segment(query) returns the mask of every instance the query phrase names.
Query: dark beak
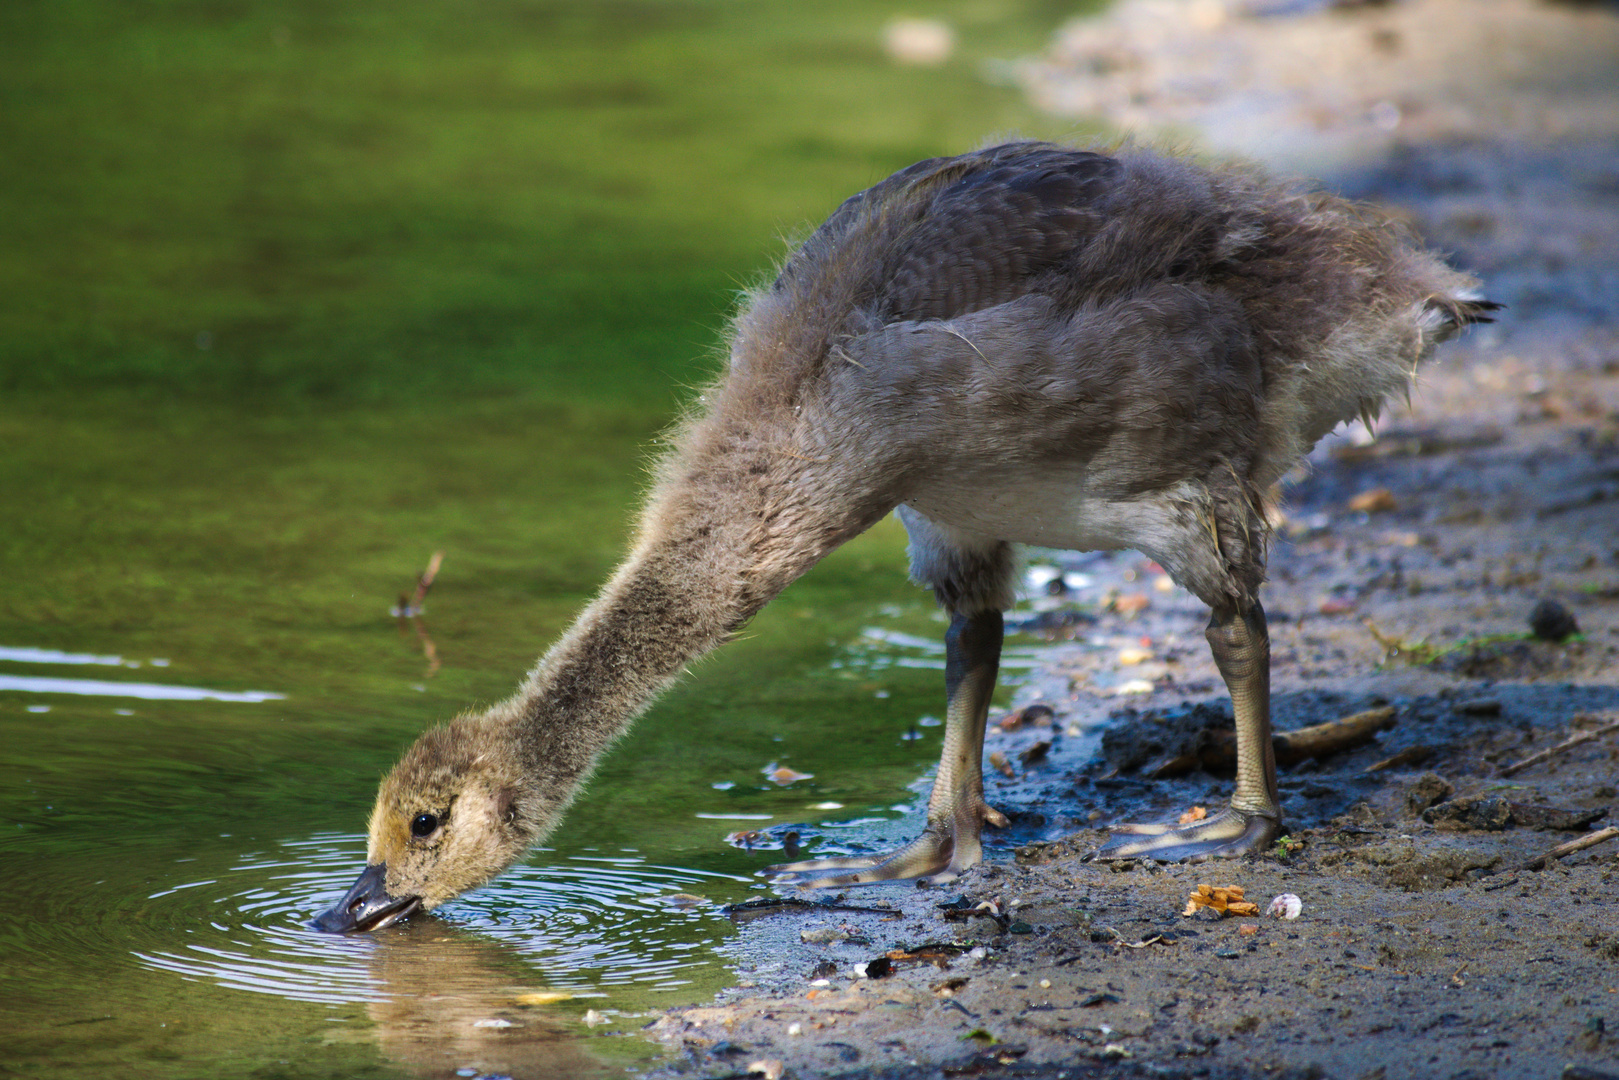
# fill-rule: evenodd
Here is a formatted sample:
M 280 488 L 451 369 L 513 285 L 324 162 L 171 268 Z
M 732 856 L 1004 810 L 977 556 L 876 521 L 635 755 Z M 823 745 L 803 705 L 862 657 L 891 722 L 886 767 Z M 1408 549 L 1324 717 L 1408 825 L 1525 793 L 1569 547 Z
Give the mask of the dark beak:
M 389 896 L 385 889 L 386 863 L 369 865 L 341 900 L 331 908 L 315 918 L 310 925 L 315 930 L 332 933 L 368 932 L 402 921 L 420 909 L 420 898 L 413 896 L 398 898 Z

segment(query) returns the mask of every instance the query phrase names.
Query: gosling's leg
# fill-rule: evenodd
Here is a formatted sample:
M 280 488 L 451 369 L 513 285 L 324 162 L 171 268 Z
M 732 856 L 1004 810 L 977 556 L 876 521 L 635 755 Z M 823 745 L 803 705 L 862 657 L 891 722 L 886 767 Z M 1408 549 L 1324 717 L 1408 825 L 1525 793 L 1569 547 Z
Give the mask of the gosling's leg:
M 929 802 L 926 827 L 918 838 L 890 853 L 868 857 L 815 860 L 772 866 L 763 871 L 781 883 L 819 888 L 918 878 L 941 882 L 951 880 L 981 859 L 980 831 L 984 822 L 1004 827 L 1008 820 L 984 802 L 981 761 L 987 714 L 996 680 L 1003 635 L 1003 616 L 996 610 L 969 615 L 955 614 L 946 636 L 947 724 L 939 769 Z
M 1114 826 L 1114 834 L 1097 856 L 1106 859 L 1146 857 L 1162 861 L 1197 861 L 1208 857 L 1238 855 L 1267 848 L 1279 833 L 1281 820 L 1269 710 L 1269 650 L 1266 618 L 1257 600 L 1245 613 L 1233 608 L 1215 608 L 1206 632 L 1213 656 L 1232 698 L 1236 730 L 1238 763 L 1236 785 L 1229 809 L 1203 821 L 1183 826 Z

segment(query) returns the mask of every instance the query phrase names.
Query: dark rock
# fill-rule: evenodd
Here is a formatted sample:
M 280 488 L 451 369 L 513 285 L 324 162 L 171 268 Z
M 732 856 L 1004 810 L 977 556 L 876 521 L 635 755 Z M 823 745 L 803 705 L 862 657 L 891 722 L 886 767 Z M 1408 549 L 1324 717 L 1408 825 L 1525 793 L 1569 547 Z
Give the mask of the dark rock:
M 1508 800 L 1500 796 L 1472 796 L 1441 803 L 1422 812 L 1422 819 L 1443 829 L 1460 830 L 1472 829 L 1494 831 L 1506 829 L 1512 824 L 1512 807 Z
M 1560 642 L 1580 631 L 1574 616 L 1560 603 L 1551 599 L 1542 599 L 1535 606 L 1529 617 L 1529 626 L 1535 637 L 1545 641 Z
M 1442 829 L 1455 830 L 1483 830 L 1498 831 L 1515 825 L 1540 830 L 1580 830 L 1607 815 L 1607 808 L 1574 809 L 1543 806 L 1511 801 L 1499 796 L 1472 796 L 1441 803 L 1423 811 L 1421 819 Z
M 1554 830 L 1571 831 L 1582 830 L 1594 822 L 1606 816 L 1609 810 L 1605 807 L 1592 809 L 1571 809 L 1512 802 L 1510 805 L 1514 824 L 1537 830 Z
M 1450 796 L 1454 791 L 1454 786 L 1436 773 L 1430 771 L 1421 775 L 1411 784 L 1406 793 L 1406 803 L 1412 813 L 1421 813 Z

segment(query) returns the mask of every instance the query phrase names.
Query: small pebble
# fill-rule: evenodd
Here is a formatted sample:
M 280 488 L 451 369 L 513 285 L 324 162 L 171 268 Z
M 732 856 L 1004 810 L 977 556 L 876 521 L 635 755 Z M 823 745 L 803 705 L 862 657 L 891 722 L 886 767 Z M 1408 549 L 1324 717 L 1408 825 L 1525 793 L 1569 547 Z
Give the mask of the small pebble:
M 1542 640 L 1560 642 L 1580 632 L 1574 616 L 1560 603 L 1551 599 L 1542 599 L 1535 606 L 1529 617 L 1529 626 L 1535 637 Z

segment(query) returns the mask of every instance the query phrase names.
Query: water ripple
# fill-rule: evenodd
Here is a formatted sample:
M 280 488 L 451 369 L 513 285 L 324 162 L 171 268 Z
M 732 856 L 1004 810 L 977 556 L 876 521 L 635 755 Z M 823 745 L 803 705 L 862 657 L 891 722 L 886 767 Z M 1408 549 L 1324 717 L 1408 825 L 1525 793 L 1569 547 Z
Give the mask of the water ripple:
M 651 864 L 634 854 L 562 857 L 548 865 L 516 867 L 490 888 L 451 903 L 432 916 L 373 935 L 341 937 L 309 931 L 308 920 L 342 896 L 365 861 L 363 837 L 332 835 L 281 844 L 277 850 L 244 856 L 229 876 L 170 884 L 146 897 L 149 913 L 171 924 L 163 946 L 131 949 L 141 964 L 194 980 L 301 1001 L 335 1003 L 383 1001 L 420 992 L 417 976 L 405 974 L 404 956 L 418 969 L 431 968 L 438 986 L 444 965 L 434 966 L 429 938 L 466 950 L 468 937 L 478 939 L 493 965 L 515 958 L 528 970 L 524 977 L 578 996 L 629 987 L 645 991 L 671 990 L 690 982 L 695 969 L 716 964 L 710 947 L 724 926 L 711 905 L 673 896 L 707 888 L 729 894 L 746 878 Z

